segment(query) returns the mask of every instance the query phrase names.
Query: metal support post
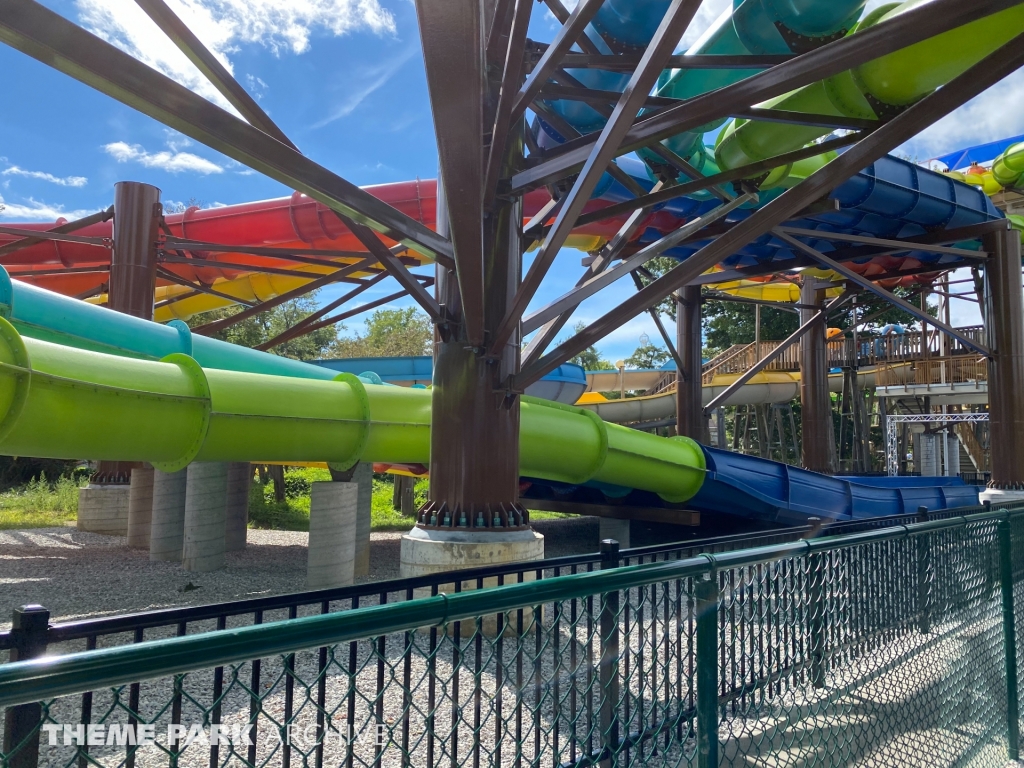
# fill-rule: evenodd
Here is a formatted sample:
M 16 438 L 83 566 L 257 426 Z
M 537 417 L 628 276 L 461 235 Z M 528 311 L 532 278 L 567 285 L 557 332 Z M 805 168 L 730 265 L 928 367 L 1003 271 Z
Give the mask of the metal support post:
M 804 468 L 833 475 L 836 469 L 832 460 L 833 450 L 830 439 L 831 409 L 831 399 L 827 380 L 828 368 L 825 329 L 826 321 L 824 313 L 820 313 L 818 320 L 800 339 L 800 394 L 802 410 L 802 454 Z M 807 306 L 821 306 L 824 302 L 825 294 L 823 281 L 812 278 L 805 278 L 801 288 L 801 304 Z M 800 309 L 801 326 L 815 318 L 815 309 Z
M 697 624 L 696 633 L 697 763 L 699 768 L 716 768 L 719 764 L 718 715 L 718 611 L 719 593 L 716 572 L 712 571 L 708 580 L 696 582 L 696 595 Z
M 118 182 L 115 186 L 113 237 L 114 241 L 111 262 L 108 306 L 113 310 L 152 321 L 156 275 L 156 254 L 161 210 L 159 189 L 151 185 L 135 182 Z
M 39 760 L 39 745 L 42 720 L 42 709 L 40 703 L 35 702 L 11 707 L 5 711 L 3 746 L 5 768 L 36 768 Z M 15 608 L 12 613 L 12 633 L 13 647 L 10 653 L 10 662 L 39 658 L 45 653 L 47 642 L 46 637 L 50 615 L 50 611 L 39 605 L 26 605 Z
M 701 292 L 700 286 L 687 286 L 676 293 L 677 350 L 684 367 L 678 371 L 676 392 L 677 434 L 689 437 L 699 442 L 706 442 L 705 433 L 706 422 L 702 405 L 702 367 Z
M 917 560 L 918 625 L 920 634 L 929 634 L 931 630 L 931 619 L 932 587 L 934 579 L 932 560 L 931 538 L 929 534 L 917 534 L 916 540 Z M 929 518 L 928 507 L 920 506 L 917 511 L 916 522 L 921 523 L 928 522 Z
M 601 644 L 599 673 L 600 695 L 600 739 L 602 747 L 599 765 L 604 768 L 616 765 L 620 741 L 618 709 L 620 697 L 619 688 L 619 634 L 620 592 L 614 591 L 601 595 L 600 640 Z M 606 539 L 600 544 L 601 570 L 619 567 L 619 543 L 612 539 Z
M 1000 578 L 1002 598 L 1003 626 L 1006 678 L 1008 758 L 1012 761 L 1020 760 L 1020 734 L 1019 701 L 1014 595 L 1011 525 L 1008 516 L 997 523 L 999 546 Z
M 990 488 L 1024 490 L 1024 391 L 1020 388 L 1024 377 L 1024 300 L 1021 288 L 1021 244 L 1018 232 L 1007 230 L 988 234 L 982 242 L 990 255 L 985 267 L 988 343 L 992 355 L 989 361 L 989 402 L 992 451 Z

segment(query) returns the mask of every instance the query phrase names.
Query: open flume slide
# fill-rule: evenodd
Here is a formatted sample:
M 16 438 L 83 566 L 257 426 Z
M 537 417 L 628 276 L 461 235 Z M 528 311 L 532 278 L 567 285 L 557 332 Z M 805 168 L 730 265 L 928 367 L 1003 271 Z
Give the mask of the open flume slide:
M 144 461 L 168 471 L 182 468 L 192 461 L 326 461 L 342 468 L 358 462 L 429 465 L 430 391 L 368 383 L 358 377 L 200 337 L 186 337 L 180 328 L 162 326 L 10 281 L 0 295 L 0 330 L 0 452 L 4 455 Z M 814 516 L 846 520 L 908 511 L 908 500 L 937 509 L 977 502 L 977 489 L 969 486 L 906 489 L 874 486 L 823 476 L 764 460 L 713 451 L 685 437 L 664 438 L 608 423 L 585 409 L 524 396 L 522 404 L 520 470 L 524 480 L 564 497 L 579 487 L 619 500 L 636 492 L 670 505 L 688 503 L 706 511 L 790 523 Z M 509 520 L 481 521 L 481 525 L 509 525 Z M 185 337 L 192 343 L 192 355 L 183 351 Z M 798 482 L 802 493 L 792 494 L 792 484 Z M 74 322 L 88 320 L 75 332 Z

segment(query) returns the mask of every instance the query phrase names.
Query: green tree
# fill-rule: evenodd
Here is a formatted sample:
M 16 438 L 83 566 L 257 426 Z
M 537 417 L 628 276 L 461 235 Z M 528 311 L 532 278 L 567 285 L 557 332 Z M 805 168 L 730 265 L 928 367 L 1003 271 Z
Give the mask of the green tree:
M 428 317 L 415 307 L 401 309 L 381 309 L 374 312 L 366 321 L 366 332 L 352 337 L 337 338 L 331 345 L 329 356 L 335 358 L 421 356 L 430 354 L 433 338 L 433 327 Z
M 631 356 L 625 359 L 625 364 L 627 368 L 639 369 L 645 369 L 660 368 L 663 364 L 669 360 L 671 356 L 665 348 L 649 343 L 637 347 Z
M 579 365 L 588 371 L 614 369 L 613 365 L 602 357 L 595 346 L 591 346 L 568 360 L 567 362 Z M 586 323 L 581 321 L 574 326 L 573 333 L 568 337 L 557 342 L 559 344 L 574 336 L 586 328 Z
M 216 332 L 211 337 L 246 347 L 255 347 L 277 336 L 307 317 L 318 308 L 315 292 L 310 295 L 289 301 Z M 277 345 L 268 351 L 274 354 L 300 360 L 311 360 L 327 356 L 337 338 L 337 327 L 328 326 Z M 199 314 L 187 321 L 190 327 L 196 327 L 238 314 L 244 309 L 239 304 Z

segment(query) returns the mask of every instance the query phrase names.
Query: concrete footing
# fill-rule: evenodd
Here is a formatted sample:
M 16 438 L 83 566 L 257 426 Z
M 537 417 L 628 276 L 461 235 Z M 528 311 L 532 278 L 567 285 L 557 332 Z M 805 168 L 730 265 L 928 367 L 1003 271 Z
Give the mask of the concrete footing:
M 79 490 L 77 521 L 77 529 L 102 534 L 123 536 L 127 535 L 129 504 L 129 485 L 91 485 Z
M 544 537 L 532 530 L 492 532 L 446 531 L 430 530 L 417 527 L 401 538 L 400 577 L 405 578 L 457 570 L 524 561 L 541 560 L 544 556 Z M 496 616 L 492 615 L 483 618 L 482 631 L 491 637 L 497 633 Z M 460 634 L 465 637 L 473 634 L 476 628 L 474 622 L 462 622 Z M 532 609 L 523 609 L 523 629 L 529 629 L 533 621 Z M 460 591 L 467 591 L 478 588 L 478 579 L 461 581 Z M 517 631 L 517 617 L 506 617 L 505 624 L 506 631 Z M 455 583 L 440 585 L 437 592 L 451 594 L 455 592 Z M 428 597 L 431 592 L 431 588 L 415 589 L 415 597 Z M 483 587 L 497 586 L 498 578 L 483 579 Z M 536 577 L 531 571 L 524 575 L 524 581 L 532 581 Z
M 979 495 L 979 502 L 990 501 L 993 508 L 998 509 L 1000 504 L 1024 500 L 1024 491 L 1015 490 L 985 489 Z
M 207 572 L 218 570 L 225 565 L 225 532 L 228 464 L 223 462 L 196 462 L 188 466 L 184 524 L 184 539 L 181 563 L 186 571 Z
M 605 517 L 599 517 L 599 542 L 608 539 L 612 539 L 618 542 L 620 549 L 627 549 L 631 546 L 630 542 L 631 520 L 623 520 Z
M 131 473 L 128 511 L 127 532 L 127 543 L 129 547 L 144 549 L 149 549 L 150 545 L 153 501 L 154 469 L 147 466 L 134 468 Z
M 225 548 L 227 552 L 238 551 L 245 548 L 247 541 L 248 509 L 249 491 L 253 473 L 251 464 L 246 462 L 233 462 L 228 464 L 226 493 L 225 530 Z
M 365 576 L 369 574 L 370 562 L 370 545 L 373 471 L 370 463 L 360 463 L 356 468 L 351 482 L 358 485 L 358 494 L 356 514 L 355 535 L 354 572 L 355 577 Z
M 355 482 L 314 482 L 311 486 L 310 518 L 307 571 L 307 587 L 311 589 L 332 588 L 353 584 L 355 572 L 355 536 L 359 488 Z
M 187 480 L 187 469 L 169 474 L 156 469 L 154 473 L 150 544 L 150 560 L 180 562 L 182 558 Z

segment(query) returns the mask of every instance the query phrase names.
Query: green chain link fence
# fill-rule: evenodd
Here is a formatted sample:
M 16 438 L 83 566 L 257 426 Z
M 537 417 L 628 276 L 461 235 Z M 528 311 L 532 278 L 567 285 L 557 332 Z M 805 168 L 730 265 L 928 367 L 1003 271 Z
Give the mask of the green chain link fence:
M 111 766 L 518 766 L 917 765 L 1006 765 L 1018 748 L 1022 643 L 1015 643 L 1024 622 L 1024 513 L 1003 511 L 620 568 L 616 547 L 607 546 L 599 569 L 484 589 L 454 589 L 428 597 L 208 632 L 0 665 L 0 706 L 5 707 L 4 768 Z M 30 612 L 17 632 L 16 657 L 31 658 L 34 634 Z

